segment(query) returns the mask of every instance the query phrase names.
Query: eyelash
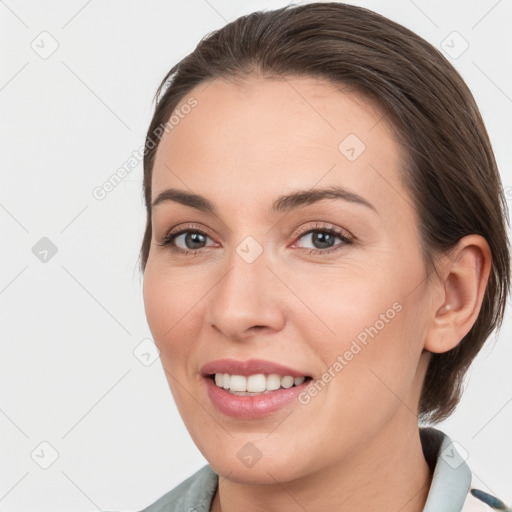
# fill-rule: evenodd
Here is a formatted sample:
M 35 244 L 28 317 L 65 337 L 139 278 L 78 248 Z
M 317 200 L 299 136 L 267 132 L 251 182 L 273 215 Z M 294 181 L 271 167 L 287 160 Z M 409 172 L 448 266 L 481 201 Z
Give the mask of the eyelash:
M 307 234 L 318 232 L 327 233 L 335 236 L 341 239 L 343 243 L 326 249 L 303 249 L 308 254 L 319 254 L 323 255 L 327 253 L 331 253 L 341 249 L 346 245 L 354 244 L 352 238 L 346 232 L 332 226 L 328 227 L 326 224 L 318 223 L 312 227 L 310 226 L 300 229 L 296 236 L 298 240 Z M 188 226 L 176 232 L 171 232 L 163 237 L 160 243 L 156 244 L 160 246 L 167 247 L 173 253 L 181 254 L 187 256 L 193 256 L 207 247 L 203 247 L 198 249 L 184 250 L 173 245 L 174 240 L 179 236 L 185 233 L 196 233 L 206 237 L 210 238 L 208 234 L 201 229 L 192 226 Z

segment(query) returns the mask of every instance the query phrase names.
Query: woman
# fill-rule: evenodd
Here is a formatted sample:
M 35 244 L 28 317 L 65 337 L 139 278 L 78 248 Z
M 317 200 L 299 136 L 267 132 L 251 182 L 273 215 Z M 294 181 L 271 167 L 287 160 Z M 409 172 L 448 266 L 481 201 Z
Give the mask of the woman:
M 204 38 L 192 53 L 172 68 L 157 91 L 158 102 L 146 139 L 143 181 L 148 220 L 141 250 L 146 315 L 174 398 L 189 433 L 209 464 L 153 504 L 145 511 L 325 511 L 382 510 L 454 512 L 498 505 L 498 498 L 471 488 L 471 471 L 447 435 L 434 428 L 419 428 L 419 422 L 434 424 L 452 414 L 460 398 L 464 374 L 491 332 L 501 325 L 510 283 L 510 253 L 506 230 L 507 208 L 492 148 L 473 96 L 457 72 L 434 47 L 407 29 L 369 10 L 339 3 L 315 3 L 246 15 Z

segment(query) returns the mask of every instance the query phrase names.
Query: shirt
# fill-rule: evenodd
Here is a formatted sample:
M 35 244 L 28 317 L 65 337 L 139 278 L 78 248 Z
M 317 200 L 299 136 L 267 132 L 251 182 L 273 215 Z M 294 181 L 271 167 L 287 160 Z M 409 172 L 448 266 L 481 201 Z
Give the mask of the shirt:
M 450 438 L 440 430 L 430 427 L 420 429 L 420 437 L 424 456 L 433 473 L 431 484 L 423 512 L 491 512 L 493 506 L 505 512 L 512 512 L 512 508 L 508 508 L 497 498 L 482 491 L 471 488 L 472 474 L 464 459 Z M 208 463 L 176 487 L 140 512 L 209 512 L 218 484 L 218 476 Z

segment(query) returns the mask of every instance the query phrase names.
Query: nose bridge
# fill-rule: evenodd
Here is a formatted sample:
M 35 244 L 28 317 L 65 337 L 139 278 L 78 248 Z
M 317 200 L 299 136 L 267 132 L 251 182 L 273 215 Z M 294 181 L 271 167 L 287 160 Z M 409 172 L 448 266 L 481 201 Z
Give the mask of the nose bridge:
M 246 237 L 238 246 L 234 247 L 228 258 L 227 271 L 215 287 L 210 299 L 208 318 L 210 324 L 216 327 L 226 336 L 231 338 L 242 339 L 247 336 L 251 328 L 257 326 L 278 329 L 282 320 L 282 316 L 276 295 L 276 278 L 268 267 L 269 260 L 261 244 L 252 237 Z

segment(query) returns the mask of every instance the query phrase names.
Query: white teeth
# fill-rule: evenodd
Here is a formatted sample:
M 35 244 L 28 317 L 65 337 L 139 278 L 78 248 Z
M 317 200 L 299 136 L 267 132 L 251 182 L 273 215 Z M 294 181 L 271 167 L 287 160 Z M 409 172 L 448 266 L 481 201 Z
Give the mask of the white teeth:
M 265 391 L 266 387 L 266 379 L 265 375 L 261 374 L 251 375 L 251 376 L 247 377 L 247 387 L 246 391 L 253 392 L 261 392 Z
M 267 376 L 266 390 L 276 390 L 280 388 L 281 384 L 281 377 L 277 374 L 271 374 Z
M 281 387 L 288 388 L 292 387 L 294 383 L 294 378 L 291 376 L 283 376 L 281 379 Z
M 254 374 L 249 376 L 233 375 L 225 373 L 217 373 L 214 378 L 216 385 L 229 391 L 235 394 L 256 394 L 263 393 L 283 388 L 287 389 L 301 384 L 305 381 L 305 377 L 281 376 L 277 374 L 271 374 L 267 375 L 261 374 Z
M 247 379 L 245 376 L 235 375 L 231 375 L 230 382 L 230 387 L 229 387 L 231 391 L 247 391 Z

